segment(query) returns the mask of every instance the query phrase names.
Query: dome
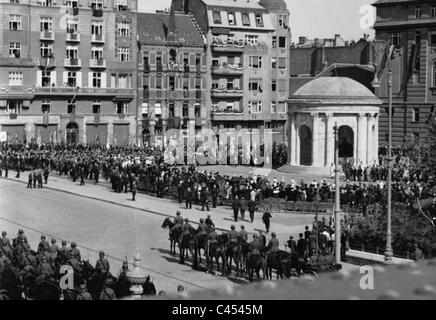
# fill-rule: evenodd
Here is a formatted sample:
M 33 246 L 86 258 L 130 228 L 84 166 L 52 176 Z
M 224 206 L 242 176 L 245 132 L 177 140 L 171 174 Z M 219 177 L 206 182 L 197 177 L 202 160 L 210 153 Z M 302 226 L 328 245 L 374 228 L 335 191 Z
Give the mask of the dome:
M 291 99 L 296 100 L 305 99 L 303 100 L 317 99 L 325 101 L 334 100 L 339 102 L 345 100 L 360 100 L 365 103 L 371 102 L 376 104 L 380 104 L 380 100 L 366 87 L 360 83 L 350 78 L 344 77 L 319 77 L 307 83 L 300 88 L 292 95 Z
M 268 10 L 287 10 L 287 6 L 284 0 L 260 0 L 259 3 L 262 6 Z

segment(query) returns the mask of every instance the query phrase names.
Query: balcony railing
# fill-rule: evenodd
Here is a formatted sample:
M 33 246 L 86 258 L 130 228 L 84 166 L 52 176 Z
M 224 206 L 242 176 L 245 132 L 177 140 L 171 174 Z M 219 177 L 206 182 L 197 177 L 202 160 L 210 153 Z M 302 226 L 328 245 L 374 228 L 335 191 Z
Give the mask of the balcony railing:
M 48 86 L 46 87 L 36 87 L 36 94 L 42 94 L 57 95 L 70 94 L 68 95 L 74 94 L 88 96 L 102 95 L 103 96 L 124 96 L 133 97 L 135 94 L 135 89 L 106 88 L 88 88 L 66 87 L 58 87 Z
M 92 34 L 91 41 L 97 43 L 103 43 L 105 42 L 104 35 L 102 34 Z
M 212 72 L 215 74 L 242 74 L 244 69 L 242 64 L 240 63 L 229 64 L 227 63 L 223 63 L 221 64 L 212 66 Z
M 64 60 L 64 66 L 67 67 L 81 67 L 81 59 L 79 59 L 75 58 L 69 59 L 68 58 Z
M 41 67 L 48 69 L 56 67 L 56 60 L 54 58 L 48 57 L 38 58 L 38 66 Z
M 168 70 L 171 71 L 182 71 L 184 70 L 182 65 L 177 64 L 173 63 L 169 63 L 168 66 Z
M 45 30 L 43 31 L 41 31 L 40 36 L 40 40 L 54 41 L 55 39 L 55 35 L 53 31 Z
M 106 60 L 104 59 L 91 59 L 90 58 L 89 63 L 90 68 L 106 68 Z
M 234 88 L 228 87 L 230 88 L 216 88 L 211 90 L 211 92 L 212 96 L 217 97 L 238 97 L 243 95 L 244 91 L 238 88 Z
M 241 40 L 230 39 L 226 40 L 222 40 L 218 37 L 214 37 L 211 46 L 216 50 L 222 49 L 223 50 L 230 49 L 239 51 L 243 51 L 245 47 L 267 47 L 267 43 L 261 42 L 254 40 L 245 40 L 239 39 Z
M 72 42 L 80 42 L 80 34 L 76 32 L 77 33 L 67 33 L 67 35 L 66 40 Z

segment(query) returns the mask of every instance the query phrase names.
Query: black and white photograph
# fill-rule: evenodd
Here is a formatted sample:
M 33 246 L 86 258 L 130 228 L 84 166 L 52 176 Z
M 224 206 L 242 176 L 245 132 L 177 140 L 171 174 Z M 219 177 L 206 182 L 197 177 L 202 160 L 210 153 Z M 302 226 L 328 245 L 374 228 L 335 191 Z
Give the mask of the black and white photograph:
M 289 304 L 278 305 L 276 310 L 266 301 L 307 300 L 436 300 L 436 0 L 0 0 L 0 300 L 11 301 L 109 300 L 164 303 L 153 311 L 165 318 L 265 318 L 289 308 Z

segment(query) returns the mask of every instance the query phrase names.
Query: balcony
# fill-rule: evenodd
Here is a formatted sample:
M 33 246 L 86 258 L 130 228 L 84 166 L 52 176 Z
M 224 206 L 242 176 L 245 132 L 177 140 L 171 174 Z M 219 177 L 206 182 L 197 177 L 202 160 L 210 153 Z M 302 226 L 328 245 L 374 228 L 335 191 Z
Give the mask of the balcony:
M 106 68 L 106 60 L 104 59 L 90 59 L 89 62 L 89 67 L 92 68 Z
M 244 91 L 238 88 L 235 88 L 230 87 L 226 88 L 220 88 L 212 89 L 211 92 L 211 96 L 217 98 L 230 98 L 235 97 L 235 98 L 244 96 L 243 95 Z
M 43 68 L 48 69 L 55 68 L 56 66 L 56 61 L 54 58 L 48 57 L 38 58 L 38 66 Z
M 45 30 L 40 32 L 40 40 L 49 41 L 54 41 L 55 39 L 55 35 L 53 31 Z
M 73 9 L 72 7 L 72 12 L 74 16 L 80 15 L 79 14 L 79 8 L 78 7 L 74 7 Z
M 66 41 L 71 42 L 80 42 L 80 34 L 78 33 L 67 33 Z
M 167 67 L 168 70 L 171 71 L 177 72 L 182 71 L 184 70 L 183 66 L 178 64 L 173 63 L 169 63 Z
M 34 67 L 35 65 L 32 59 L 33 58 L 25 58 L 5 57 L 0 57 L 0 67 Z
M 218 37 L 214 37 L 212 41 L 211 46 L 212 50 L 218 52 L 242 52 L 248 48 L 255 49 L 257 48 L 268 49 L 267 43 L 260 42 L 253 40 L 236 40 L 234 39 L 222 40 Z
M 217 107 L 213 108 L 211 112 L 211 116 L 212 120 L 219 121 L 226 121 L 243 120 L 244 116 L 244 111 L 240 108 L 235 109 L 227 108 L 221 109 Z
M 103 17 L 103 9 L 92 8 L 92 16 L 95 17 Z
M 92 34 L 91 41 L 94 43 L 100 43 L 100 44 L 105 42 L 104 35 L 102 34 Z
M 125 99 L 133 99 L 135 95 L 135 89 L 106 88 L 89 88 L 67 87 L 35 87 L 36 95 L 53 96 L 75 95 L 79 96 L 90 97 L 100 96 L 109 97 L 113 97 Z
M 241 63 L 230 64 L 224 63 L 220 65 L 218 65 L 212 66 L 212 74 L 223 75 L 243 75 L 244 69 Z
M 81 61 L 81 59 L 79 59 L 75 58 L 71 59 L 68 58 L 64 60 L 64 67 L 75 68 L 80 68 L 82 66 Z

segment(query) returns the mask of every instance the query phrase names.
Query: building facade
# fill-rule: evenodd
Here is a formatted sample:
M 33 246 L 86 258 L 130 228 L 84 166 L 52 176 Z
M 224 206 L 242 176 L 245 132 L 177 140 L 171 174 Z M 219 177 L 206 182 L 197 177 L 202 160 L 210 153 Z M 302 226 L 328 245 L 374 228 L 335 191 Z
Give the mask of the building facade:
M 144 145 L 154 144 L 161 145 L 164 141 L 163 137 L 168 129 L 182 129 L 185 135 L 189 132 L 197 132 L 204 128 L 210 127 L 210 115 L 207 106 L 207 92 L 205 39 L 197 24 L 192 16 L 181 12 L 176 12 L 173 7 L 169 13 L 138 13 L 138 44 L 139 48 L 138 73 L 138 99 L 139 103 L 138 120 L 138 140 Z
M 374 3 L 377 13 L 377 17 L 374 27 L 376 34 L 376 39 L 389 42 L 396 47 L 399 52 L 391 64 L 393 75 L 393 141 L 396 146 L 413 141 L 425 141 L 428 137 L 428 131 L 427 122 L 434 113 L 434 108 L 436 101 L 436 2 L 428 0 L 417 1 L 405 0 L 380 0 Z M 387 143 L 388 116 L 386 107 L 388 98 L 387 79 L 387 71 L 390 66 L 386 66 L 385 70 L 379 80 L 380 85 L 378 95 L 385 103 L 385 108 L 381 108 L 380 125 L 381 136 L 380 138 L 382 145 Z
M 1 29 L 0 36 L 0 131 L 6 131 L 10 140 L 46 142 L 91 143 L 125 145 L 133 142 L 136 136 L 136 124 L 135 119 L 137 115 L 136 88 L 137 47 L 136 24 L 137 0 L 22 0 L 16 1 L 0 0 Z
M 206 97 L 206 105 L 210 106 L 211 126 L 215 131 L 226 128 L 260 130 L 267 128 L 274 128 L 276 142 L 284 142 L 286 134 L 287 106 L 286 102 L 289 96 L 289 47 L 291 38 L 289 26 L 289 12 L 283 0 L 263 0 L 259 2 L 254 0 L 174 0 L 175 8 L 180 11 L 192 13 L 205 35 L 207 44 L 207 89 L 209 93 Z

